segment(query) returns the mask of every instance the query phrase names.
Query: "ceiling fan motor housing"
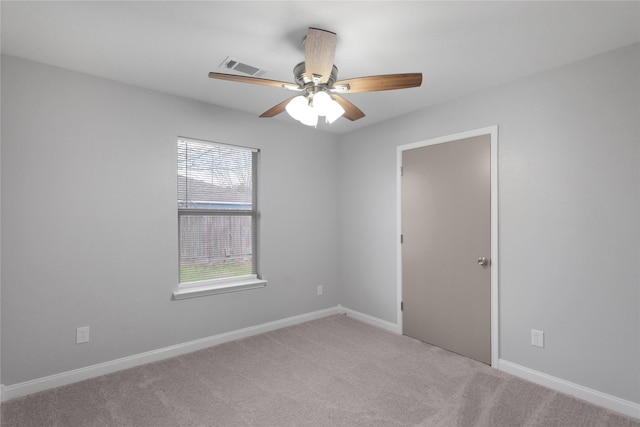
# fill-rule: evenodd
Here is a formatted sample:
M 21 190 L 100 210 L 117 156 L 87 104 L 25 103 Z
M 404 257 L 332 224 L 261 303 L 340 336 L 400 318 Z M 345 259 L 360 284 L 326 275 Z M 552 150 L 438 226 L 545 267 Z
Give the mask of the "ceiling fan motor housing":
M 313 80 L 313 76 L 307 76 L 305 63 L 304 61 L 299 63 L 294 67 L 293 72 L 295 81 L 302 87 L 312 86 L 316 86 Z M 337 80 L 338 68 L 334 65 L 333 65 L 331 74 L 326 84 L 321 84 L 318 86 L 324 86 L 329 89 L 333 87 L 334 84 Z

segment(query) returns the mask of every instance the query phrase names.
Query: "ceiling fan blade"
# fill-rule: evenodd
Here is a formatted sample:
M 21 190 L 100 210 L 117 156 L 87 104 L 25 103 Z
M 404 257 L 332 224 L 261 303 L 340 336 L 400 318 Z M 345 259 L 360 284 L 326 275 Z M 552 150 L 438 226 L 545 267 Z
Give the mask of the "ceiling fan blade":
M 349 120 L 354 121 L 363 118 L 365 115 L 361 110 L 349 101 L 344 98 L 334 94 L 330 96 L 342 106 L 345 111 L 343 116 Z
M 248 83 L 266 86 L 269 86 L 294 90 L 302 90 L 297 84 L 286 82 L 264 79 L 260 78 L 250 77 L 228 74 L 210 72 L 208 75 L 210 78 L 244 83 Z
M 349 79 L 336 82 L 333 87 L 337 93 L 352 93 L 365 92 L 382 91 L 418 87 L 422 84 L 422 73 L 408 73 L 406 74 L 396 74 L 372 76 Z
M 268 118 L 273 117 L 285 111 L 287 104 L 294 98 L 289 98 L 276 105 L 263 113 L 258 117 L 264 118 Z
M 314 76 L 319 77 L 319 83 L 327 83 L 330 77 L 334 63 L 334 59 L 336 47 L 336 34 L 328 31 L 313 28 L 309 28 L 307 34 L 305 44 L 305 72 L 308 78 L 315 80 Z

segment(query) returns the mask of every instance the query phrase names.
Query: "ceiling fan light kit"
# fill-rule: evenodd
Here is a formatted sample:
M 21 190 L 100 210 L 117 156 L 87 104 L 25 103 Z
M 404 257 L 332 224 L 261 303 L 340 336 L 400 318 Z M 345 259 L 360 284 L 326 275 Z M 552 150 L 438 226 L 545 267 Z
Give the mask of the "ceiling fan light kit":
M 308 126 L 317 126 L 319 117 L 325 117 L 325 121 L 330 124 L 342 116 L 352 121 L 362 118 L 366 115 L 356 106 L 338 94 L 380 91 L 419 87 L 422 81 L 422 74 L 418 73 L 383 75 L 355 78 L 337 82 L 338 69 L 334 64 L 336 44 L 336 33 L 310 27 L 303 41 L 305 48 L 305 61 L 297 64 L 294 68 L 294 78 L 297 84 L 266 79 L 210 72 L 210 78 L 277 87 L 304 93 L 282 102 L 263 113 L 259 117 L 273 117 L 285 111 L 293 118 Z
M 292 118 L 308 126 L 317 126 L 319 116 L 325 117 L 325 122 L 331 124 L 345 113 L 344 108 L 338 103 L 325 91 L 319 91 L 313 94 L 301 95 L 295 97 L 288 102 L 285 109 Z

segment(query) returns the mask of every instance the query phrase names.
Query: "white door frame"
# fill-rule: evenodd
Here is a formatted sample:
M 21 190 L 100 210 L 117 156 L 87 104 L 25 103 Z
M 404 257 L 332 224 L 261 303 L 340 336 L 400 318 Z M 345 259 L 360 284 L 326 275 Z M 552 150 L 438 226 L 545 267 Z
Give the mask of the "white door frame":
M 491 135 L 491 158 L 490 162 L 491 194 L 491 323 L 491 365 L 497 369 L 499 358 L 499 321 L 498 252 L 498 125 L 459 133 L 403 145 L 397 147 L 397 189 L 396 193 L 397 217 L 397 316 L 398 333 L 403 333 L 403 318 L 401 309 L 402 295 L 402 247 L 400 237 L 402 233 L 402 182 L 401 175 L 402 157 L 404 151 L 474 137 L 484 135 Z

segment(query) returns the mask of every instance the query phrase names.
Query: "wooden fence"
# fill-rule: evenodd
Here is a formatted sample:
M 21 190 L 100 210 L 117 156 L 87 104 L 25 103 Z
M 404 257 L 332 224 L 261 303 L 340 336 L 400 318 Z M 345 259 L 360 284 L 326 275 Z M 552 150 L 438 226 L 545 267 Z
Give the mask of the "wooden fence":
M 191 264 L 215 264 L 221 261 L 248 257 L 252 256 L 252 232 L 251 221 L 251 216 L 223 215 L 210 216 L 206 215 L 180 215 L 180 234 L 181 262 Z

